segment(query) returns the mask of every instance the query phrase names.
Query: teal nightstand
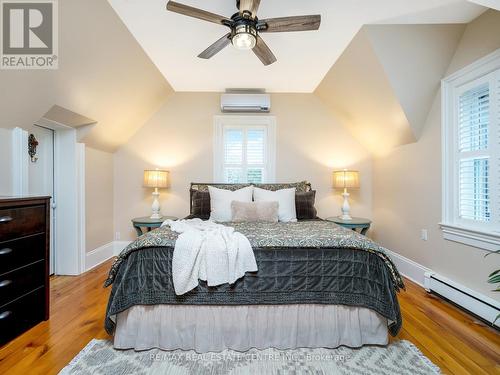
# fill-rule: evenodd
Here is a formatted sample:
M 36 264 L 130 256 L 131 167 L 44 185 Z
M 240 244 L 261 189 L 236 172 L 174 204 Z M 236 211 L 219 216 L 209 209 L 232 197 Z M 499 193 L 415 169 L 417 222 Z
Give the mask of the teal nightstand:
M 368 230 L 369 229 L 371 224 L 371 220 L 364 218 L 353 217 L 352 220 L 344 220 L 338 217 L 329 217 L 325 219 L 325 220 L 333 222 L 343 227 L 354 230 L 359 230 L 362 235 L 365 235 Z
M 138 236 L 140 236 L 144 234 L 142 228 L 146 228 L 147 232 L 151 231 L 154 228 L 159 228 L 164 221 L 169 219 L 172 220 L 177 220 L 178 218 L 177 217 L 169 216 L 163 216 L 162 218 L 158 219 L 152 219 L 149 217 L 144 217 L 136 218 L 132 219 L 133 226 L 136 231 Z

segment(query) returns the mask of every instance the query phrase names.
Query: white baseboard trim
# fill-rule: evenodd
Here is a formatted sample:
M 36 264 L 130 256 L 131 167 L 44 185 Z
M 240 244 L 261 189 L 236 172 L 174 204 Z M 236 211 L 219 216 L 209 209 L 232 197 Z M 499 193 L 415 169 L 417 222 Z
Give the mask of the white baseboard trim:
M 127 246 L 132 242 L 130 241 L 112 241 L 95 249 L 91 251 L 86 253 L 85 262 L 85 272 L 89 271 L 99 265 L 117 255 Z
M 101 264 L 109 259 L 114 256 L 115 252 L 115 247 L 114 242 L 110 242 L 95 249 L 91 251 L 86 253 L 85 262 L 85 272 L 90 270 Z
M 425 288 L 425 274 L 432 271 L 425 267 L 412 260 L 405 257 L 397 253 L 387 250 L 388 254 L 398 269 L 401 274 L 410 280 Z
M 119 255 L 121 251 L 127 247 L 132 241 L 115 241 L 113 242 L 114 246 L 114 256 L 115 256 Z
M 444 277 L 429 269 L 401 255 L 391 251 L 387 251 L 400 273 L 405 277 L 421 286 L 428 291 L 434 292 L 447 299 L 487 321 L 491 323 L 500 312 L 500 303 L 482 294 Z M 500 319 L 494 324 L 500 328 Z

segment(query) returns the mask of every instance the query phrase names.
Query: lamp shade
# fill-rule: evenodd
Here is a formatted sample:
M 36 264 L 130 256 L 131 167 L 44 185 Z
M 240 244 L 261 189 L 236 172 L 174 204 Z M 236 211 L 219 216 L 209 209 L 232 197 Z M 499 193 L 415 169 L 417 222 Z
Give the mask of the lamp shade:
M 340 170 L 333 172 L 333 187 L 338 189 L 353 188 L 360 188 L 359 176 L 359 172 L 351 170 Z
M 164 188 L 168 187 L 168 176 L 169 172 L 164 170 L 144 170 L 144 179 L 143 186 L 153 188 Z

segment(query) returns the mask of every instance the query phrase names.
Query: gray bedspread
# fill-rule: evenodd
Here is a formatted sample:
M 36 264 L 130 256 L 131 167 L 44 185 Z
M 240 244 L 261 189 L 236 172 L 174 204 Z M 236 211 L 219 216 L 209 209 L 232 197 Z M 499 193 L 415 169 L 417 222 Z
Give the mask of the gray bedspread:
M 295 223 L 229 223 L 238 231 L 246 235 L 253 247 L 259 272 L 248 273 L 234 284 L 215 287 L 209 287 L 202 281 L 196 289 L 178 297 L 174 291 L 171 273 L 171 262 L 177 234 L 164 227 L 145 234 L 126 248 L 113 264 L 105 285 L 113 285 L 107 308 L 105 324 L 106 331 L 111 334 L 114 330 L 114 323 L 111 317 L 135 305 L 172 304 L 203 305 L 292 304 L 302 303 L 319 304 L 338 304 L 370 308 L 390 320 L 389 332 L 394 335 L 401 329 L 402 320 L 396 292 L 404 286 L 401 276 L 383 248 L 367 238 L 326 221 L 307 221 Z

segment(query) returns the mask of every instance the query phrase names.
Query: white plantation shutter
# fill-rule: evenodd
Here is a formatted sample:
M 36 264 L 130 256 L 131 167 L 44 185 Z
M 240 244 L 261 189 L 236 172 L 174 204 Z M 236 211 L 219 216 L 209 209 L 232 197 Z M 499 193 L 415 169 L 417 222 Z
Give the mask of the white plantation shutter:
M 266 117 L 251 117 L 221 116 L 216 118 L 216 131 L 214 162 L 214 178 L 216 182 L 239 183 L 258 183 L 269 182 L 273 180 L 274 166 L 274 121 L 270 120 L 266 121 Z M 266 122 L 270 124 L 259 125 Z
M 484 83 L 461 94 L 459 98 L 458 119 L 458 188 L 459 218 L 481 222 L 489 222 L 491 217 L 491 202 L 489 189 L 491 184 L 489 173 L 489 152 L 488 141 L 490 129 L 489 113 L 490 109 L 490 90 L 489 83 Z
M 491 177 L 492 220 L 494 227 L 493 231 L 499 233 L 500 233 L 500 69 L 496 71 L 493 82 L 492 109 L 491 113 L 492 121 L 492 133 L 490 138 L 492 166 Z
M 490 103 L 489 84 L 485 83 L 476 88 L 467 91 L 460 96 L 459 109 L 459 150 L 463 152 L 479 150 L 483 150 L 488 148 L 489 112 Z
M 247 161 L 246 159 L 247 165 L 247 182 L 256 183 L 261 183 L 264 181 L 265 159 L 265 129 L 247 129 Z
M 242 182 L 243 178 L 243 169 L 242 169 L 244 157 L 244 131 L 241 129 L 225 129 L 224 134 L 224 178 L 225 182 L 234 183 Z
M 491 214 L 491 201 L 489 193 L 489 187 L 490 183 L 488 175 L 488 158 L 475 158 L 460 160 L 459 167 L 459 218 L 484 222 L 489 222 Z
M 455 124 L 456 143 L 454 159 L 456 175 L 455 182 L 456 210 L 455 215 L 457 223 L 473 229 L 500 233 L 500 71 L 494 71 L 464 85 L 457 89 Z

